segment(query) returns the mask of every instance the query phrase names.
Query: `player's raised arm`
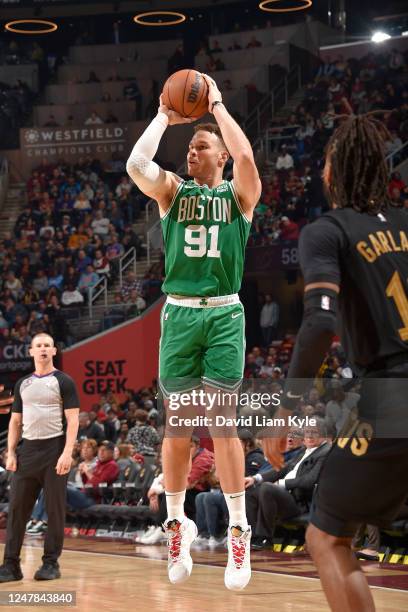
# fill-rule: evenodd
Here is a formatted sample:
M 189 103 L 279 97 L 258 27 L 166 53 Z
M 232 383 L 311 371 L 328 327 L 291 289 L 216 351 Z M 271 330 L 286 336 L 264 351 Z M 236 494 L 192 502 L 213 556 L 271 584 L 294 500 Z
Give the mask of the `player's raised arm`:
M 163 170 L 156 162 L 152 161 L 157 152 L 161 139 L 168 126 L 173 125 L 192 122 L 195 118 L 185 118 L 163 105 L 160 96 L 160 105 L 157 114 L 135 144 L 126 165 L 127 172 L 134 182 L 145 195 L 157 200 L 161 214 L 165 213 L 180 181 L 179 177 L 170 172 Z
M 208 95 L 209 103 L 209 110 L 214 116 L 219 126 L 225 143 L 234 162 L 233 171 L 233 176 L 234 186 L 239 198 L 244 211 L 248 215 L 252 218 L 252 212 L 258 202 L 261 192 L 261 184 L 257 167 L 255 163 L 251 144 L 238 124 L 229 113 L 222 101 L 222 96 L 214 80 L 207 75 L 203 75 L 208 85 L 209 91 Z

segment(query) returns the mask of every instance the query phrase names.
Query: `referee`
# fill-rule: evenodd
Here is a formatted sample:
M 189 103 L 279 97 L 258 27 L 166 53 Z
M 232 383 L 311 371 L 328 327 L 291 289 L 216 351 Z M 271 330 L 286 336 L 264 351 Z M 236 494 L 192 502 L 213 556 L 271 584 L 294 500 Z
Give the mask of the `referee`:
M 72 452 L 78 429 L 79 400 L 74 380 L 54 367 L 53 358 L 57 351 L 52 337 L 44 332 L 33 336 L 29 354 L 34 358 L 35 372 L 20 379 L 16 384 L 8 435 L 8 455 L 6 469 L 14 472 L 11 485 L 4 563 L 0 568 L 0 582 L 17 581 L 23 578 L 20 563 L 20 554 L 27 523 L 38 495 L 43 487 L 48 518 L 48 530 L 45 536 L 43 563 L 34 576 L 34 580 L 52 580 L 60 577 L 58 561 L 63 546 L 66 505 L 66 485 L 72 459 Z M 17 447 L 21 433 L 23 440 L 21 446 Z

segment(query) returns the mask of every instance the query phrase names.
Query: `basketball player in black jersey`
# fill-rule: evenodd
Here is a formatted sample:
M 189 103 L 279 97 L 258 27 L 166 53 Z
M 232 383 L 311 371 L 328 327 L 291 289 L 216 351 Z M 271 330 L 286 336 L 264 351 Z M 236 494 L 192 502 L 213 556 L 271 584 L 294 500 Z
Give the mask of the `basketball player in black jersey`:
M 346 117 L 332 135 L 327 148 L 324 180 L 331 202 L 332 210 L 304 229 L 299 244 L 300 258 L 305 284 L 303 321 L 297 338 L 281 408 L 276 416 L 288 417 L 302 395 L 302 379 L 314 379 L 336 331 L 338 314 L 341 340 L 355 372 L 363 378 L 359 416 L 334 443 L 321 472 L 307 535 L 307 545 L 317 567 L 327 599 L 332 610 L 337 612 L 372 612 L 375 608 L 368 584 L 350 545 L 359 523 L 382 525 L 393 519 L 408 493 L 408 436 L 403 430 L 408 398 L 403 388 L 408 376 L 408 213 L 388 200 L 388 170 L 384 153 L 387 131 L 372 115 Z M 278 437 L 264 439 L 265 454 L 276 469 L 282 465 L 283 430 Z

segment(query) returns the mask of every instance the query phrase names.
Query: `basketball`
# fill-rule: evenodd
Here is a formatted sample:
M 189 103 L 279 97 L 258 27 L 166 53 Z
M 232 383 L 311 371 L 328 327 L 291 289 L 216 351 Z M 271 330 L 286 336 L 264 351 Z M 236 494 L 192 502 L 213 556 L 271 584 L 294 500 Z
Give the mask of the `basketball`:
M 208 85 L 200 72 L 192 69 L 183 69 L 172 74 L 165 83 L 163 90 L 163 102 L 168 108 L 173 110 L 185 117 L 201 117 L 208 112 Z

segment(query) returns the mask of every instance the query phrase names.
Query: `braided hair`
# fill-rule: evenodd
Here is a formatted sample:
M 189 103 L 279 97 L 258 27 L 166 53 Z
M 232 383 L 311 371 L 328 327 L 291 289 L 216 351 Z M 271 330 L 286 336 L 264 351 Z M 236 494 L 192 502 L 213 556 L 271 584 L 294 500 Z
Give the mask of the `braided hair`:
M 330 176 L 326 186 L 331 200 L 340 208 L 351 207 L 359 212 L 377 213 L 391 203 L 388 194 L 389 171 L 385 157 L 385 142 L 391 137 L 387 129 L 382 122 L 374 118 L 374 112 L 363 115 L 348 115 L 337 117 L 345 119 L 334 132 L 327 145 L 326 158 L 330 166 Z

